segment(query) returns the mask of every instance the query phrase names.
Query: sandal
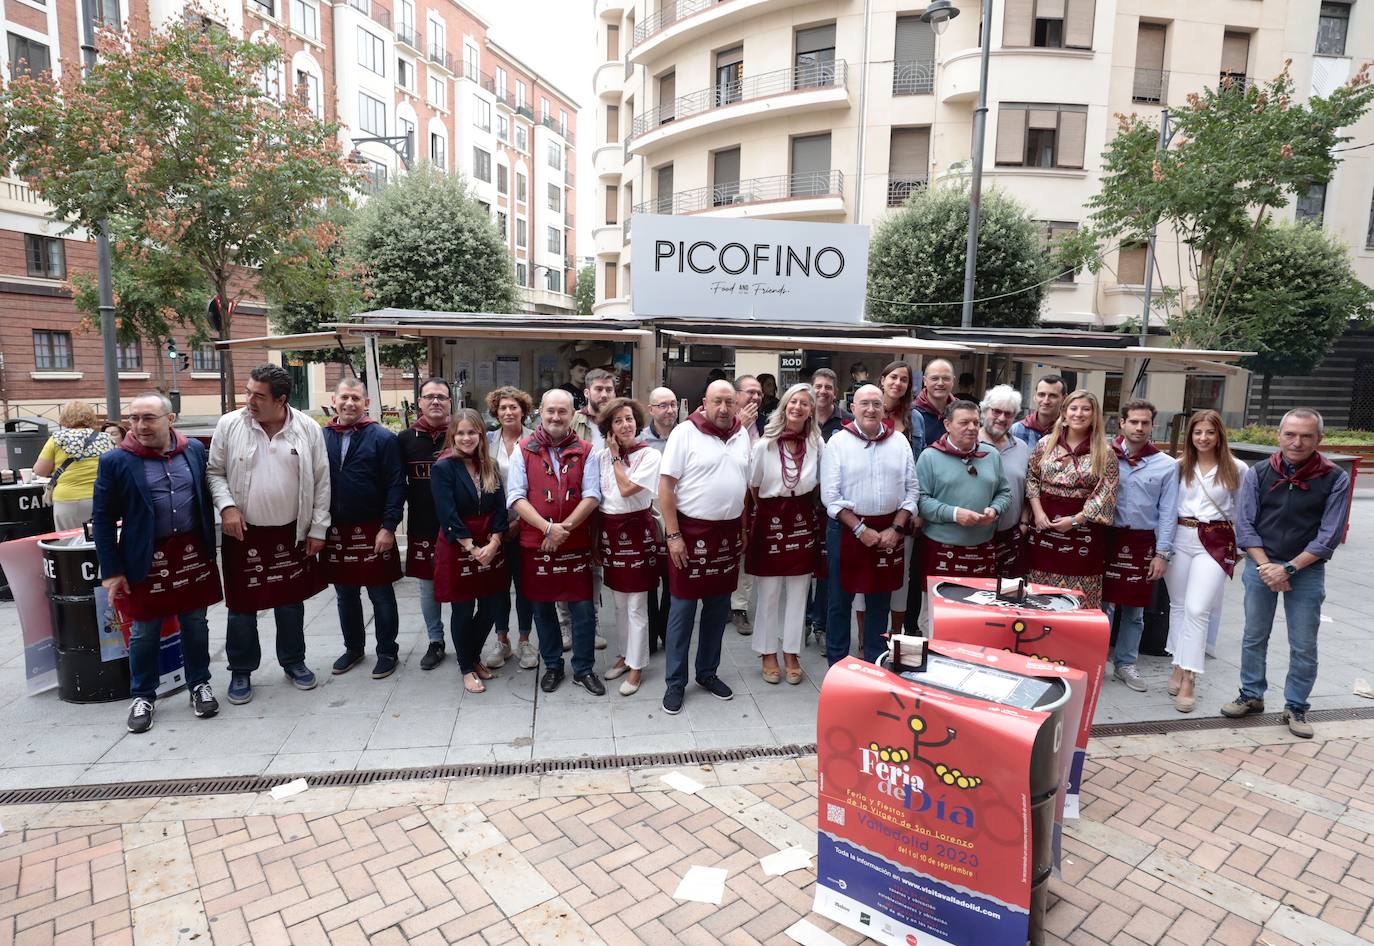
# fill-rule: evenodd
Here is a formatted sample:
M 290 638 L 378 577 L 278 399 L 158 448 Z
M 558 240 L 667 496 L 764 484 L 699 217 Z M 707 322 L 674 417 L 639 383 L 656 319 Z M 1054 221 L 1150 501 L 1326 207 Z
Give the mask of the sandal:
M 800 684 L 803 678 L 803 672 L 799 662 L 794 665 L 789 662 L 785 668 L 785 677 L 788 684 L 795 685 Z M 789 658 L 793 661 L 798 661 L 794 655 L 785 655 L 785 661 Z
M 771 684 L 778 684 L 781 680 L 782 675 L 779 667 L 777 666 L 775 654 L 769 654 L 762 657 L 763 662 L 761 667 L 762 677 L 765 682 Z M 766 661 L 770 656 L 773 660 L 773 664 L 770 668 Z
M 1168 695 L 1172 697 L 1176 697 L 1180 691 L 1183 678 L 1183 675 L 1187 672 L 1176 666 L 1166 688 Z
M 474 674 L 482 680 L 490 680 L 494 678 L 495 674 L 487 667 L 483 663 L 479 662 L 475 665 L 476 668 Z
M 476 694 L 485 692 L 486 688 L 479 678 L 476 672 L 465 674 L 463 679 L 464 687 L 467 692 Z

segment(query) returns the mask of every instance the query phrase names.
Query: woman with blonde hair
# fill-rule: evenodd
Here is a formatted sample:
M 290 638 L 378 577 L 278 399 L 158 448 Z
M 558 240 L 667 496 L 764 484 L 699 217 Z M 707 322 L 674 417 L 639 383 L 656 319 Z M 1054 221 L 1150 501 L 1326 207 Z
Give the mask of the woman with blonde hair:
M 61 405 L 58 420 L 59 426 L 46 443 L 33 467 L 35 475 L 50 477 L 49 494 L 53 506 L 55 527 L 59 530 L 78 528 L 91 518 L 94 488 L 100 455 L 117 447 L 117 442 L 97 424 L 97 414 L 90 404 L 81 400 L 71 400 Z
M 523 592 L 519 563 L 520 548 L 519 539 L 520 522 L 517 518 L 512 521 L 504 540 L 504 553 L 514 589 L 514 609 L 517 617 L 519 637 L 517 647 L 513 652 L 509 639 L 511 602 L 509 593 L 498 602 L 494 618 L 497 646 L 488 666 L 498 668 L 514 655 L 521 669 L 534 669 L 538 662 L 538 653 L 530 638 L 533 621 L 533 607 Z M 512 386 L 502 386 L 490 392 L 486 398 L 487 411 L 500 426 L 487 434 L 488 448 L 496 463 L 503 485 L 508 474 L 511 458 L 519 448 L 519 442 L 529 431 L 528 422 L 534 411 L 533 400 L 527 392 Z
M 1203 409 L 1190 416 L 1183 438 L 1183 448 L 1178 469 L 1179 485 L 1173 555 L 1165 574 L 1171 605 L 1167 649 L 1174 661 L 1168 689 L 1179 712 L 1191 712 L 1195 707 L 1195 675 L 1203 672 L 1209 628 L 1219 615 L 1226 583 L 1232 577 L 1237 558 L 1234 525 L 1237 501 L 1246 466 L 1230 453 L 1225 427 L 1217 411 Z
M 482 648 L 493 624 L 499 598 L 508 593 L 509 581 L 501 544 L 508 525 L 504 488 L 496 464 L 488 452 L 484 421 L 474 409 L 458 409 L 450 422 L 443 449 L 431 470 L 431 484 L 439 526 L 434 561 L 434 595 L 437 602 L 452 602 L 451 631 L 464 686 L 469 693 L 482 693 L 493 674 L 480 660 Z
M 1119 476 L 1119 466 L 1105 435 L 1102 411 L 1096 395 L 1079 389 L 1065 399 L 1063 412 L 1051 432 L 1036 445 L 1028 465 L 1025 495 L 1033 513 L 1035 530 L 1028 539 L 1029 579 L 1035 583 L 1070 589 L 1082 594 L 1084 608 L 1100 609 L 1104 567 L 1104 530 L 1114 522 Z
M 783 677 L 777 658 L 778 640 L 781 636 L 787 683 L 799 684 L 803 677 L 799 656 L 804 639 L 808 588 L 819 562 L 822 527 L 819 498 L 819 475 L 822 440 L 815 418 L 815 396 L 809 384 L 794 384 L 785 392 L 751 451 L 749 483 L 755 505 L 745 559 L 745 571 L 755 577 L 758 601 L 752 646 L 761 659 L 763 680 L 774 685 Z

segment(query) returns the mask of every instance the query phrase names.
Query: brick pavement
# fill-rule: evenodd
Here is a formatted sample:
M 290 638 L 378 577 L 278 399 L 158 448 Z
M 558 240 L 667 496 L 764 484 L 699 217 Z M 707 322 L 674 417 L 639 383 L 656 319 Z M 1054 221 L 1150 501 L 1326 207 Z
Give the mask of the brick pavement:
M 778 848 L 815 842 L 815 758 L 722 764 L 684 771 L 707 786 L 696 796 L 665 790 L 660 769 L 599 771 L 314 789 L 284 800 L 253 794 L 0 808 L 0 946 L 12 944 L 385 944 L 725 944 L 791 943 L 782 931 L 803 916 L 848 944 L 860 937 L 810 914 L 814 869 L 767 878 L 757 860 Z M 1086 771 L 1084 817 L 1068 831 L 1065 868 L 1047 916 L 1050 943 L 1305 946 L 1374 942 L 1374 722 L 1323 724 L 1312 742 L 1297 742 L 1277 727 L 1097 741 Z M 671 894 L 692 863 L 730 869 L 723 906 L 677 902 Z

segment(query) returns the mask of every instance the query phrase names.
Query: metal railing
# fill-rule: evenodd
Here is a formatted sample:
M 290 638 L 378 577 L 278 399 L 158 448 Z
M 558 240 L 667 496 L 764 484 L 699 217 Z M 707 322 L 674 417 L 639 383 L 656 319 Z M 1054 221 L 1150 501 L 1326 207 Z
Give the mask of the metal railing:
M 573 134 L 560 119 L 551 114 L 545 113 L 541 113 L 538 120 L 539 124 L 556 132 L 570 144 L 574 144 L 575 140 Z
M 6 198 L 14 202 L 37 205 L 40 201 L 37 195 L 30 186 L 23 182 L 6 180 L 4 184 Z
M 517 105 L 515 109 L 516 114 L 528 120 L 533 121 L 534 115 L 532 107 L 526 103 L 521 105 Z
M 901 172 L 889 175 L 887 190 L 887 206 L 891 208 L 904 206 L 909 197 L 914 193 L 926 187 L 928 183 L 927 175 L 921 174 L 902 174 Z
M 421 33 L 417 31 L 413 24 L 400 23 L 396 25 L 395 32 L 397 42 L 407 45 L 418 52 L 423 50 L 423 41 Z
M 486 73 L 481 73 L 478 80 L 480 87 L 494 95 L 496 91 L 496 81 L 493 75 Z
M 892 95 L 929 94 L 933 92 L 935 67 L 933 61 L 896 61 L 894 65 L 894 73 Z
M 843 59 L 828 63 L 799 66 L 756 75 L 724 83 L 684 95 L 650 109 L 635 117 L 628 141 L 672 120 L 703 114 L 721 107 L 801 90 L 845 87 L 847 80 L 847 64 Z
M 369 0 L 346 0 L 349 6 L 361 12 L 388 29 L 392 26 L 391 10 Z
M 1219 73 L 1219 82 L 1218 89 L 1223 90 L 1229 88 L 1244 93 L 1248 86 L 1249 80 L 1247 74 L 1228 72 L 1223 71 Z
M 662 8 L 636 25 L 633 38 L 633 45 L 638 45 L 650 37 L 673 25 L 679 20 L 729 0 L 667 0 Z
M 441 45 L 431 42 L 428 47 L 427 57 L 429 61 L 440 66 L 452 74 L 454 71 L 454 62 L 450 53 Z
M 844 173 L 838 170 L 826 170 L 761 177 L 717 184 L 678 192 L 642 202 L 631 209 L 635 213 L 670 214 L 689 214 L 717 208 L 797 198 L 843 197 Z
M 1167 100 L 1167 89 L 1170 73 L 1166 70 L 1143 68 L 1135 68 L 1133 77 L 1132 100 L 1136 102 L 1161 104 Z
M 624 65 L 624 78 L 627 80 L 631 78 L 634 68 L 634 63 L 630 61 L 627 56 Z

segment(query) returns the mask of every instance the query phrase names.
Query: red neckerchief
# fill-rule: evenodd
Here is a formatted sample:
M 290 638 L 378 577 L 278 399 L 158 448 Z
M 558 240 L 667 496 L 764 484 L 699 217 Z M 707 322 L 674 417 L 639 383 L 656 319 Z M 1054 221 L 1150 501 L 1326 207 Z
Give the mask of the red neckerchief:
M 570 427 L 562 438 L 556 442 L 552 440 L 545 427 L 541 425 L 523 442 L 526 449 L 535 454 L 540 454 L 550 450 L 562 450 L 577 443 L 578 439 Z
M 852 419 L 843 424 L 841 429 L 845 430 L 854 435 L 865 442 L 865 449 L 876 443 L 882 442 L 894 433 L 893 427 L 889 424 L 885 423 L 881 425 L 878 434 L 870 438 L 857 426 L 857 422 Z
M 1033 411 L 1020 421 L 1025 429 L 1036 432 L 1042 435 L 1048 434 L 1052 430 L 1054 422 L 1051 422 L 1049 426 L 1041 426 L 1038 417 L 1038 412 Z
M 328 428 L 341 434 L 352 433 L 370 424 L 375 423 L 375 421 L 365 414 L 360 416 L 358 420 L 351 424 L 346 425 L 342 423 L 337 415 L 331 417 L 327 426 Z
M 178 455 L 186 449 L 188 442 L 188 438 L 173 428 L 170 432 L 172 442 L 169 450 L 164 453 L 147 447 L 137 440 L 132 431 L 126 434 L 120 444 L 120 448 L 141 458 L 148 459 L 169 459 Z
M 939 451 L 958 458 L 966 462 L 972 459 L 980 459 L 988 455 L 985 451 L 979 451 L 976 446 L 968 451 L 960 450 L 949 441 L 948 434 L 944 434 L 931 447 Z
M 1150 456 L 1160 452 L 1152 442 L 1148 441 L 1137 454 L 1132 454 L 1126 449 L 1123 437 L 1117 436 L 1110 445 L 1120 460 L 1124 460 L 1133 469 Z
M 628 447 L 624 446 L 619 447 L 620 455 L 623 458 L 627 458 L 637 451 L 645 448 L 649 445 L 641 440 L 637 440 Z
M 1334 468 L 1334 464 L 1319 452 L 1315 452 L 1290 474 L 1285 471 L 1280 453 L 1272 454 L 1269 463 L 1271 468 L 1279 478 L 1270 486 L 1269 493 L 1286 483 L 1290 489 L 1295 487 L 1304 491 L 1309 489 L 1308 481 L 1324 475 Z
M 701 432 L 710 436 L 714 436 L 724 442 L 734 436 L 742 427 L 738 418 L 733 419 L 731 427 L 725 431 L 720 430 L 706 417 L 703 409 L 699 409 L 689 414 L 688 420 Z
M 411 429 L 432 438 L 437 434 L 446 433 L 448 428 L 449 421 L 446 418 L 441 424 L 437 425 L 431 424 L 429 420 L 425 415 L 421 414 L 417 418 L 411 425 Z
M 1092 437 L 1087 437 L 1076 447 L 1070 448 L 1067 441 L 1067 431 L 1065 435 L 1060 438 L 1056 446 L 1057 449 L 1062 449 L 1071 456 L 1079 457 L 1091 454 L 1092 441 Z
M 775 437 L 780 457 L 782 485 L 788 489 L 794 489 L 800 481 L 807 453 L 808 437 L 804 432 L 784 429 Z M 793 449 L 789 450 L 789 445 L 796 445 Z
M 943 419 L 943 410 L 935 406 L 930 400 L 925 389 L 923 387 L 917 394 L 914 401 L 914 406 L 922 412 L 938 419 Z

